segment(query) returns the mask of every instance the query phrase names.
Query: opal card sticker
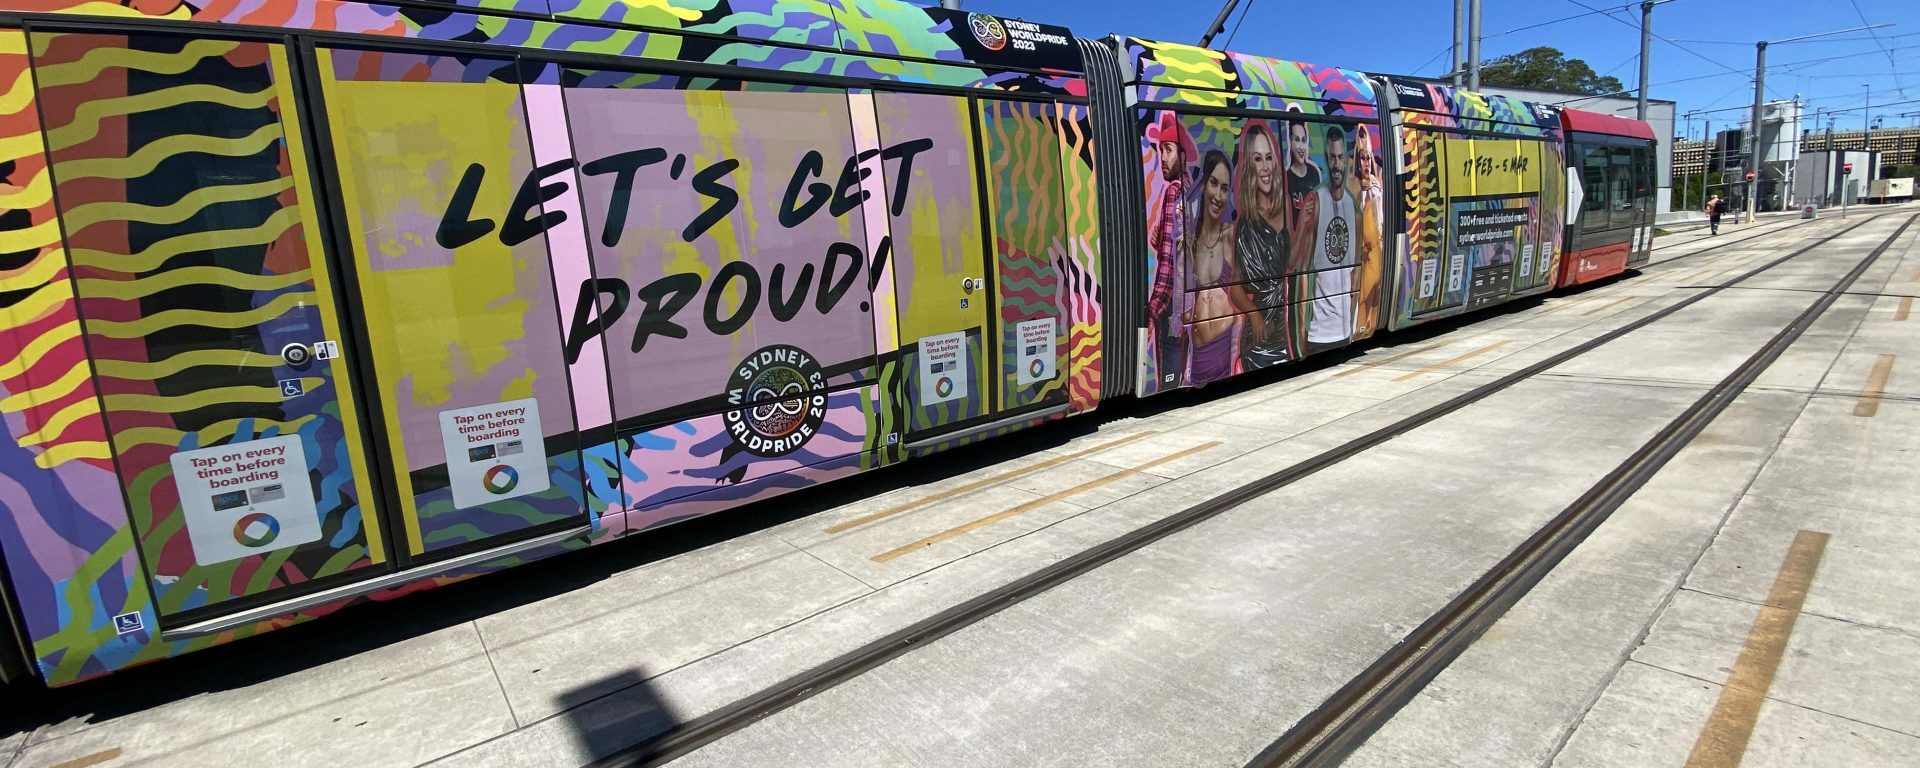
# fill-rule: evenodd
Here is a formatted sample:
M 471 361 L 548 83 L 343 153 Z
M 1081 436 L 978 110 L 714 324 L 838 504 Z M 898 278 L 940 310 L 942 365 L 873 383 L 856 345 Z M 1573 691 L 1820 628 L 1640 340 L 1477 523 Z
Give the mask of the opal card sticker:
M 924 337 L 919 340 L 919 398 L 917 403 L 922 406 L 966 398 L 968 394 L 966 337 L 964 331 Z
M 1018 365 L 1016 379 L 1021 386 L 1054 380 L 1056 373 L 1056 319 L 1050 317 L 1017 322 L 1015 337 L 1017 348 L 1016 360 Z
M 204 567 L 321 540 L 321 524 L 300 436 L 287 435 L 174 453 L 170 460 L 196 563 Z
M 440 419 L 450 487 L 456 508 L 477 507 L 491 502 L 545 492 L 551 484 L 546 469 L 547 459 L 537 401 L 530 398 L 440 412 Z

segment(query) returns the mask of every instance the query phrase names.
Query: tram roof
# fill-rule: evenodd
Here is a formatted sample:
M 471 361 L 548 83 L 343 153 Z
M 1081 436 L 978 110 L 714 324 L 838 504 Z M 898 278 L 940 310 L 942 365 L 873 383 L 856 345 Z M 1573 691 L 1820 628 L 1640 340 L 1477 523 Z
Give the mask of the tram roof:
M 1562 121 L 1567 130 L 1610 135 L 1624 136 L 1652 141 L 1656 138 L 1649 124 L 1639 120 L 1613 115 L 1570 108 L 1564 108 L 1562 112 Z
M 1129 85 L 1137 88 L 1139 101 L 1233 108 L 1370 118 L 1378 114 L 1375 88 L 1364 72 L 1354 70 L 1134 37 L 1117 37 L 1111 39 L 1131 66 Z

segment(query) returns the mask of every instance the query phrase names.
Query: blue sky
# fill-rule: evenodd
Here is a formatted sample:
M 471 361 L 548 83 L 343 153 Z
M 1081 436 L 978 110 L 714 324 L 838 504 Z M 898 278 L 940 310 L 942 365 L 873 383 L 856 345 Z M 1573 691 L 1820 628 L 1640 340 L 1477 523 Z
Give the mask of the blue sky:
M 1768 98 L 1804 97 L 1810 126 L 1813 109 L 1850 110 L 1835 117 L 1837 129 L 1859 128 L 1869 88 L 1873 110 L 1888 126 L 1920 124 L 1920 100 L 1920 0 L 1674 0 L 1654 8 L 1653 32 L 1680 45 L 1656 39 L 1651 50 L 1650 97 L 1677 100 L 1679 112 L 1726 109 L 1695 118 L 1692 131 L 1699 136 L 1707 117 L 1723 128 L 1742 117 L 1739 106 L 1751 103 L 1755 42 L 1863 26 L 1863 22 L 1896 24 L 1884 30 L 1836 35 L 1829 39 L 1769 47 Z M 1374 71 L 1433 75 L 1444 72 L 1452 22 L 1452 0 L 1368 0 L 1346 3 L 1287 0 L 1242 0 L 1247 12 L 1230 47 L 1243 52 Z M 1511 30 L 1602 9 L 1620 9 L 1627 0 L 1483 0 L 1483 59 L 1548 44 L 1633 88 L 1638 72 L 1638 2 L 1628 11 L 1594 15 L 1520 31 Z M 1119 33 L 1194 43 L 1219 9 L 1221 1 L 1067 0 L 1039 3 L 1010 0 L 965 0 L 964 9 L 1066 25 L 1083 38 Z

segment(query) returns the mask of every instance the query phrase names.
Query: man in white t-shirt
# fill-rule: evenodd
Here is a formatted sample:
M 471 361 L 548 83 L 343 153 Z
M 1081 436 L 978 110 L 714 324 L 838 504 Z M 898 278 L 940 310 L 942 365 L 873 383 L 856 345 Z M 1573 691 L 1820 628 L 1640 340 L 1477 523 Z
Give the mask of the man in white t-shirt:
M 1353 330 L 1353 283 L 1354 267 L 1359 256 L 1359 221 L 1355 213 L 1355 202 L 1346 187 L 1350 162 L 1349 143 L 1344 130 L 1338 126 L 1328 126 L 1325 137 L 1326 183 L 1318 191 L 1318 226 L 1313 246 L 1311 269 L 1312 298 L 1307 338 L 1309 353 L 1343 344 L 1351 337 Z

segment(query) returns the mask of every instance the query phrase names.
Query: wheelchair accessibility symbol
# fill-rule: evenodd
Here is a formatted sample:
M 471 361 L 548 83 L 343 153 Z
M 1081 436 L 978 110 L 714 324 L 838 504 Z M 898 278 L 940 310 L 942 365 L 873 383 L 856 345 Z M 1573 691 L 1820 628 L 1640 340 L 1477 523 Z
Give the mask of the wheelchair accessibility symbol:
M 302 379 L 283 379 L 278 382 L 281 394 L 284 400 L 298 397 L 304 394 L 304 387 Z

